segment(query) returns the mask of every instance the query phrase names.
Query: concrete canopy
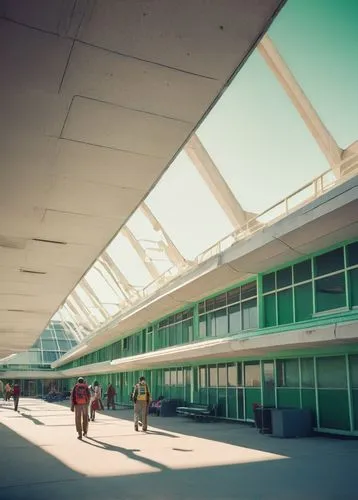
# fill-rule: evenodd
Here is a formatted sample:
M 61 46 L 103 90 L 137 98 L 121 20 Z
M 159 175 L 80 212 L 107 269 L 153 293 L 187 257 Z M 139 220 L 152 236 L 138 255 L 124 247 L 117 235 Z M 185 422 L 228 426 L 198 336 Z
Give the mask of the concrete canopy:
M 284 1 L 276 0 L 249 2 L 242 0 L 180 0 L 132 1 L 98 0 L 0 0 L 1 119 L 0 148 L 0 357 L 24 349 L 32 345 L 62 302 L 153 186 L 265 31 Z

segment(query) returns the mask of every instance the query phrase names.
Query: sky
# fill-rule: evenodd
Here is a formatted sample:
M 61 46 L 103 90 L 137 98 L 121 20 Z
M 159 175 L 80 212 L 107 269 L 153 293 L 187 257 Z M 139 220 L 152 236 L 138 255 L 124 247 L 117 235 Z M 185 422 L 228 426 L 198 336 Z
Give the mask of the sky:
M 257 50 L 255 50 L 197 131 L 197 134 L 241 205 L 247 211 L 259 214 L 330 168 L 327 161 L 295 108 Z M 358 138 L 358 0 L 289 0 L 272 25 L 268 33 L 312 104 L 340 147 L 345 148 Z M 185 153 L 181 152 L 145 201 L 184 257 L 190 260 L 233 231 L 233 227 Z M 153 279 L 127 240 L 120 234 L 111 244 L 108 251 L 132 285 L 138 288 L 148 285 Z M 160 272 L 167 270 L 172 264 L 155 249 L 159 237 L 141 213 L 137 212 L 127 225 L 148 252 Z M 89 279 L 103 302 L 107 302 L 109 312 L 119 310 L 111 305 L 116 298 L 114 293 L 105 287 L 100 277 L 90 272 Z

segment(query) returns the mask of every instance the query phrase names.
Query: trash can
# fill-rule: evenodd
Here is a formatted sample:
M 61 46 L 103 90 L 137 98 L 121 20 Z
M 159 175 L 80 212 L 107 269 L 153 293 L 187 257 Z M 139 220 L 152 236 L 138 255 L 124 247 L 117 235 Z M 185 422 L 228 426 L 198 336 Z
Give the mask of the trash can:
M 254 405 L 254 410 L 255 424 L 260 433 L 267 434 L 272 434 L 272 422 L 271 415 L 272 407 L 266 407 L 258 405 Z
M 271 417 L 272 419 L 272 435 L 276 437 L 288 438 L 297 437 L 307 437 L 312 435 L 313 427 L 313 418 L 311 410 L 305 409 L 285 408 L 287 409 L 273 409 Z

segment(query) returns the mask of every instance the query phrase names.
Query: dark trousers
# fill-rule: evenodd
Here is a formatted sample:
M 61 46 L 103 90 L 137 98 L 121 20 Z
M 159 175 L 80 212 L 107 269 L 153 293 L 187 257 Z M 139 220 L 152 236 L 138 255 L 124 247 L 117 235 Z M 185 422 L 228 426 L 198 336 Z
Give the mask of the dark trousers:
M 20 396 L 15 396 L 14 394 L 13 398 L 14 402 L 14 410 L 17 411 L 18 411 L 19 397 Z
M 107 399 L 107 408 L 109 411 L 110 407 L 114 410 L 115 410 L 115 405 L 114 396 L 108 396 Z

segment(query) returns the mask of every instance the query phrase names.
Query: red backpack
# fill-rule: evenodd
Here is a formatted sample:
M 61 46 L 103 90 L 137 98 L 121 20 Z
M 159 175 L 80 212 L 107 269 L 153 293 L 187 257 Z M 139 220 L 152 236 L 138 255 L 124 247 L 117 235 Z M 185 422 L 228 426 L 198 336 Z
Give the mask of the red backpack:
M 75 404 L 87 404 L 89 400 L 88 395 L 88 388 L 86 384 L 82 383 L 77 383 L 74 388 Z

